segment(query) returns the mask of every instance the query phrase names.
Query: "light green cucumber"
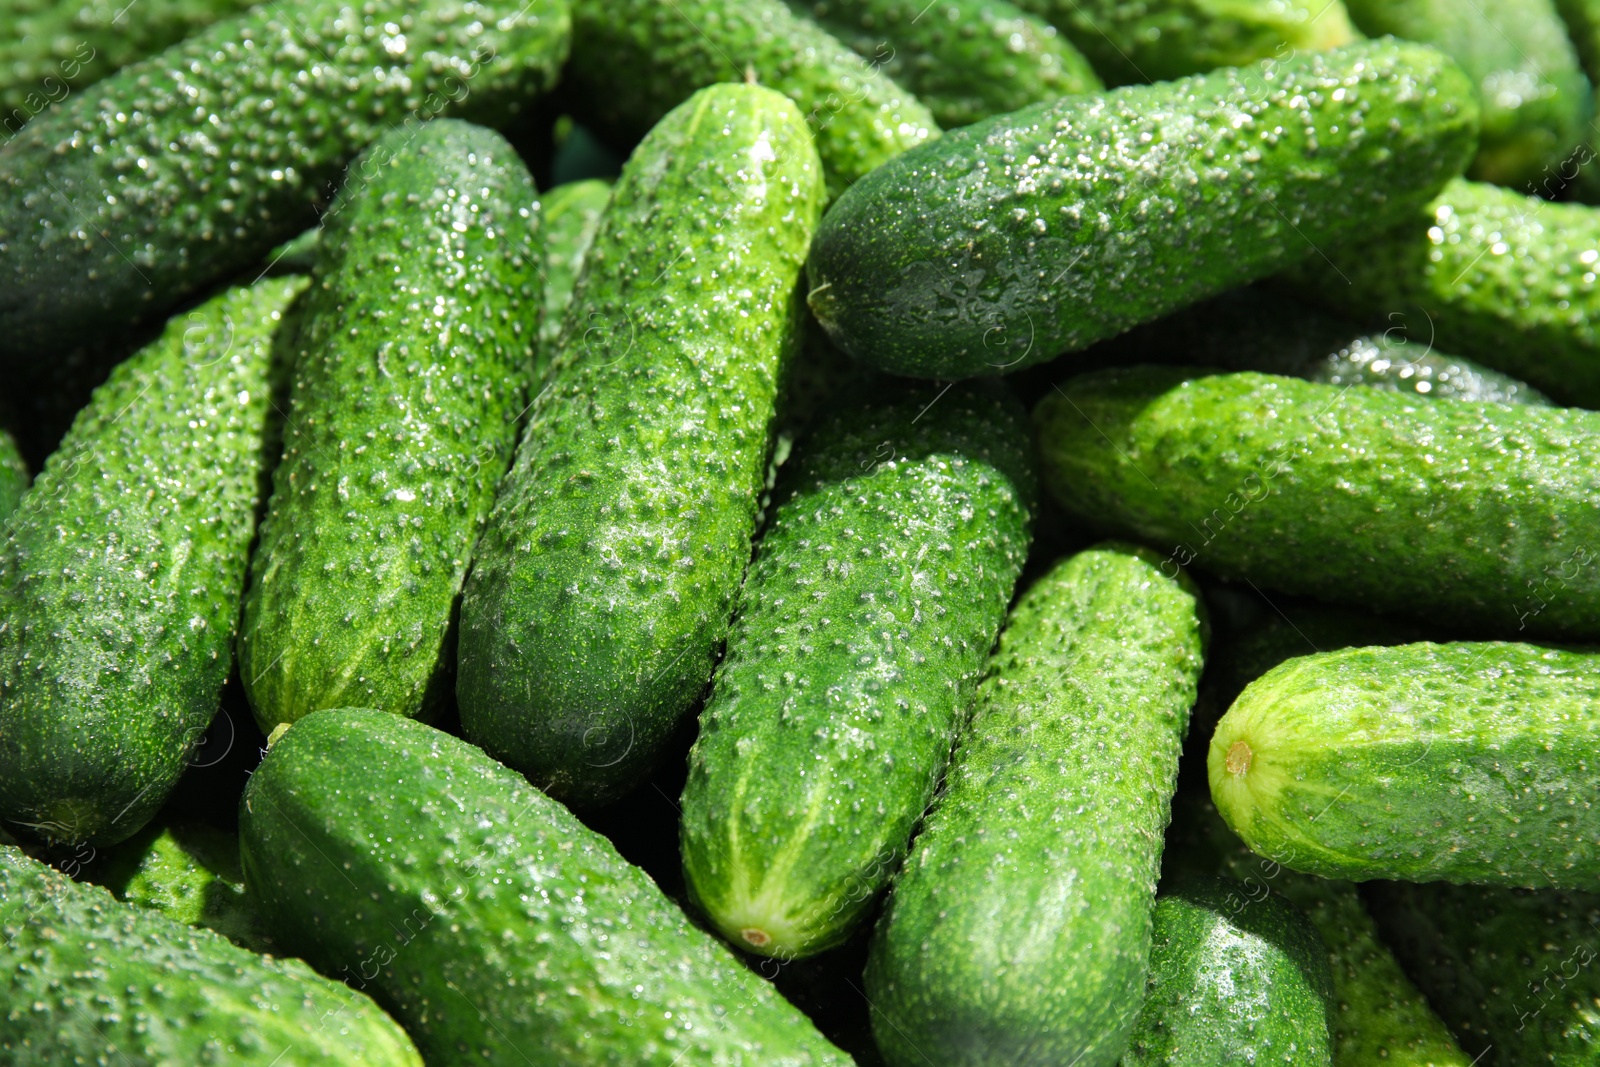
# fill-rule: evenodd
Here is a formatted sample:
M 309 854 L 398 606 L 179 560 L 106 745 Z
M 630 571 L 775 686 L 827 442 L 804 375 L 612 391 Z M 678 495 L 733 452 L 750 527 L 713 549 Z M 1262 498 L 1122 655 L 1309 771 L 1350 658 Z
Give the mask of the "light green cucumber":
M 892 1066 L 1115 1064 L 1125 1048 L 1145 987 L 1162 832 L 1167 824 L 1179 753 L 1202 662 L 1201 606 L 1191 587 L 1162 572 L 1160 558 L 1146 550 L 1106 545 L 1068 557 L 1026 592 L 1013 612 L 979 691 L 973 717 L 960 736 L 943 793 L 915 839 L 875 932 L 865 976 L 877 1042 Z
M 575 283 L 611 195 L 611 182 L 599 179 L 586 179 L 554 187 L 540 197 L 544 247 L 543 266 L 543 315 L 538 343 L 545 349 L 554 344 L 560 332 L 566 308 L 570 304 Z
M 740 595 L 739 610 L 705 710 L 681 803 L 683 864 L 690 893 L 725 937 L 742 948 L 783 959 L 813 954 L 843 941 L 861 920 L 896 867 L 932 794 L 1004 616 L 1029 546 L 1035 484 L 1025 413 L 1013 398 L 981 389 L 906 388 L 849 408 L 813 431 L 786 466 L 773 512 Z
M 0 524 L 15 511 L 30 483 L 29 472 L 16 440 L 9 432 L 0 428 Z

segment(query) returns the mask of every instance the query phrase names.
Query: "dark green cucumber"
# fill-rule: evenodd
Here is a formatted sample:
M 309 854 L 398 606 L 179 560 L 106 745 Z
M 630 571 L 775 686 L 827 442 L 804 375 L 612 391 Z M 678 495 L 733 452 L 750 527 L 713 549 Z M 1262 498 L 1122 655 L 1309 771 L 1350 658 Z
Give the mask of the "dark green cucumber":
M 252 567 L 239 646 L 241 678 L 263 733 L 320 708 L 361 705 L 413 716 L 431 714 L 450 691 L 454 658 L 453 615 L 472 551 L 512 452 L 534 369 L 541 247 L 533 181 L 512 147 L 495 132 L 448 118 L 383 136 L 351 167 L 351 178 L 329 215 L 311 288 L 305 302 L 281 459 Z
M 978 693 L 975 713 L 960 738 L 944 791 L 916 838 L 875 932 L 866 972 L 875 1037 L 892 1066 L 1115 1064 L 1125 1047 L 1144 989 L 1162 831 L 1166 826 L 1181 744 L 1201 665 L 1202 627 L 1198 598 L 1186 585 L 1163 573 L 1153 552 L 1107 545 L 1065 559 L 1030 589 L 1015 608 Z
M 0 818 L 45 839 L 113 844 L 138 830 L 160 807 L 216 711 L 230 666 L 249 549 L 272 449 L 269 394 L 284 359 L 272 344 L 282 313 L 306 280 L 290 277 L 227 290 L 188 315 L 174 319 L 159 339 L 119 367 L 97 392 L 7 524 L 0 554 Z
M 783 959 L 812 954 L 843 941 L 859 923 L 900 860 L 937 782 L 1026 558 L 1036 489 L 1025 414 L 1015 400 L 985 390 L 926 386 L 854 406 L 815 430 L 786 467 L 776 506 L 740 595 L 739 611 L 702 720 L 682 801 L 682 858 L 690 893 L 730 942 Z
M 948 129 L 1064 95 L 1100 90 L 1104 87 L 1085 57 L 1052 26 L 1005 0 L 943 0 L 935 5 L 906 0 L 789 0 L 791 7 L 813 19 L 925 103 L 938 123 Z
M 1287 661 L 1248 686 L 1220 722 L 1209 746 L 1208 771 L 1213 799 L 1232 829 L 1255 851 L 1297 871 L 1358 880 L 1375 878 L 1583 888 L 1600 879 L 1600 811 L 1592 804 L 1600 779 L 1593 753 L 1600 738 L 1600 655 L 1511 643 L 1421 644 L 1342 650 Z
M 29 472 L 15 438 L 10 433 L 0 428 L 0 524 L 15 511 L 30 483 Z
M 379 0 L 358 9 L 341 0 L 294 0 L 257 6 L 74 94 L 27 124 L 0 152 L 0 353 L 27 361 L 80 342 L 125 336 L 134 321 L 159 318 L 181 299 L 255 263 L 273 247 L 306 227 L 349 161 L 379 135 L 396 124 L 413 131 L 425 120 L 447 113 L 491 123 L 516 111 L 553 82 L 565 57 L 570 27 L 565 0 L 471 0 L 443 6 Z
M 329 974 L 367 988 L 403 1022 L 430 1062 L 580 1067 L 592 1064 L 842 1065 L 849 1061 L 821 1037 L 806 1018 L 690 921 L 648 878 L 560 805 L 475 747 L 419 722 L 371 710 L 316 712 L 285 730 L 249 781 L 240 814 L 245 874 L 274 936 Z
M 1475 143 L 1478 110 L 1471 85 L 1454 61 L 1427 47 L 1382 40 L 1295 58 L 1269 68 L 1227 69 L 1194 79 L 1065 98 L 965 127 L 886 164 L 838 199 L 817 233 L 808 263 L 811 308 L 836 342 L 855 357 L 895 373 L 938 378 L 1003 373 L 1077 349 L 1315 255 L 1315 245 L 1405 222 L 1463 167 Z
M 1370 389 L 1346 389 L 1254 373 L 1214 374 L 1162 366 L 1092 372 L 1063 383 L 1036 408 L 1046 485 L 1069 512 L 1096 525 L 1169 547 L 1172 568 L 1190 563 L 1265 587 L 1407 616 L 1447 618 L 1455 627 L 1600 638 L 1600 568 L 1592 565 L 1600 531 L 1600 472 L 1589 458 L 1600 445 L 1600 415 L 1575 409 L 1420 400 Z
M 573 0 L 573 54 L 566 73 L 575 106 L 585 121 L 626 141 L 637 139 L 696 90 L 718 82 L 754 80 L 787 95 L 805 116 L 824 166 L 829 196 L 834 196 L 886 161 L 939 135 L 939 127 L 922 103 L 817 25 L 794 14 L 782 0 Z
M 1375 883 L 1365 888 L 1372 908 L 1397 955 L 1480 1067 L 1522 1067 L 1533 1064 L 1584 1067 L 1594 1064 L 1600 1039 L 1600 968 L 1600 896 L 1590 893 L 1423 884 Z
M 1569 39 L 1592 85 L 1600 76 L 1600 0 L 1554 0 L 1554 5 L 1566 28 Z
M 421 1067 L 422 1062 L 408 1037 L 363 994 L 317 975 L 301 961 L 266 958 L 231 944 L 221 935 L 188 927 L 154 911 L 118 902 L 104 888 L 81 884 L 7 846 L 0 846 L 0 967 L 8 976 L 8 1011 L 0 1013 L 0 1057 L 11 1067 L 37 1067 L 66 1063 L 121 1065 L 131 1067 L 223 1063 L 245 1067 L 284 1067 L 289 1064 L 337 1067 Z
M 1299 910 L 1273 894 L 1252 898 L 1246 886 L 1229 878 L 1186 878 L 1158 899 L 1154 909 L 1147 990 L 1121 1067 L 1233 1067 L 1237 1064 L 1327 1066 L 1332 1063 L 1328 1022 L 1333 996 L 1328 954 L 1316 930 Z
M 545 348 L 553 345 L 559 335 L 566 308 L 570 304 L 575 283 L 611 195 L 611 181 L 588 179 L 554 187 L 540 197 L 544 245 L 543 270 L 543 317 L 540 328 L 539 344 Z
M 765 88 L 732 83 L 703 89 L 658 125 L 630 158 L 592 244 L 556 345 L 555 359 L 479 547 L 463 600 L 457 694 L 465 733 L 488 751 L 571 803 L 593 802 L 622 792 L 653 762 L 661 744 L 701 695 L 711 674 L 747 563 L 766 475 L 777 388 L 795 340 L 802 258 L 824 196 L 819 163 L 802 117 L 786 97 Z

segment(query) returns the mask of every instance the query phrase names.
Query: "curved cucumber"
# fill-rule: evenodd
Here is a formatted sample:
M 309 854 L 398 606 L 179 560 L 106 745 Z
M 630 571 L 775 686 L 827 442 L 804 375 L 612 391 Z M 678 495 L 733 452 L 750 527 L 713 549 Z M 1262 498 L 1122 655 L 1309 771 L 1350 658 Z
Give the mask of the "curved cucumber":
M 329 215 L 300 330 L 283 452 L 254 558 L 239 647 L 241 678 L 263 733 L 317 709 L 360 704 L 411 716 L 431 714 L 449 692 L 454 655 L 453 615 L 472 551 L 514 447 L 536 343 L 540 245 L 533 179 L 500 134 L 451 119 L 383 136 L 351 167 L 351 179 Z
M 7 524 L 0 554 L 0 818 L 48 839 L 113 844 L 138 830 L 162 804 L 218 707 L 221 690 L 230 670 L 247 559 L 271 450 L 270 392 L 283 364 L 275 365 L 273 335 L 287 306 L 306 281 L 291 277 L 227 290 L 188 315 L 173 320 L 159 339 L 119 367 L 97 392 Z
M 892 1066 L 1116 1064 L 1126 1044 L 1144 989 L 1162 831 L 1167 823 L 1181 744 L 1201 665 L 1202 626 L 1196 594 L 1162 572 L 1154 553 L 1106 545 L 1063 560 L 1024 595 L 1012 614 L 979 692 L 975 712 L 960 739 L 943 794 L 916 838 L 875 932 L 865 975 L 878 1045 Z
M 685 917 L 648 878 L 561 806 L 475 747 L 418 722 L 371 710 L 315 712 L 283 732 L 249 782 L 240 815 L 245 874 L 274 936 L 330 974 L 367 987 L 404 1023 L 430 1061 L 580 1067 L 593 1064 L 843 1065 L 849 1061 L 817 1034 L 807 1019 Z
M 1600 568 L 1592 565 L 1600 531 L 1600 473 L 1588 459 L 1600 445 L 1600 415 L 1575 409 L 1415 400 L 1371 389 L 1345 389 L 1252 373 L 1206 375 L 1174 368 L 1140 367 L 1094 373 L 1066 381 L 1036 409 L 1046 485 L 1069 512 L 1092 523 L 1170 547 L 1171 568 L 1195 562 L 1222 575 L 1245 577 L 1258 585 L 1410 616 L 1447 617 L 1456 625 L 1579 637 L 1600 636 Z
M 1036 487 L 1024 412 L 1016 402 L 982 390 L 928 386 L 856 407 L 813 431 L 787 469 L 776 506 L 740 595 L 740 609 L 705 710 L 682 800 L 682 859 L 691 894 L 725 936 L 743 948 L 785 959 L 815 953 L 847 938 L 904 854 L 912 829 L 930 799 L 1027 555 Z
M 706 688 L 748 560 L 766 471 L 777 389 L 796 336 L 798 274 L 823 197 L 819 162 L 800 114 L 785 97 L 761 87 L 732 84 L 703 89 L 658 125 L 631 157 L 601 223 L 567 313 L 554 362 L 480 545 L 462 605 L 458 699 L 466 735 L 541 785 L 577 804 L 618 795 L 652 764 L 660 745 Z
M 611 182 L 599 179 L 587 179 L 556 186 L 539 197 L 544 248 L 543 269 L 543 313 L 538 341 L 542 350 L 548 351 L 558 338 L 566 309 L 570 303 L 577 278 L 611 195 Z M 548 366 L 549 356 L 541 356 L 541 369 Z
M 15 511 L 30 483 L 29 472 L 15 438 L 10 433 L 0 428 L 0 525 Z
M 1394 647 L 1351 649 L 1290 660 L 1251 684 L 1222 718 L 1208 748 L 1208 772 L 1213 798 L 1228 824 L 1253 850 L 1291 868 L 1329 877 L 1489 883 L 1518 886 L 1590 887 L 1600 875 L 1600 818 L 1592 803 L 1600 778 L 1592 753 L 1600 739 L 1600 656 L 1510 643 L 1418 644 Z
M 1217 293 L 1279 271 L 1313 254 L 1315 245 L 1405 222 L 1464 165 L 1474 145 L 1478 110 L 1469 81 L 1452 60 L 1424 46 L 1382 40 L 1292 59 L 1268 68 L 1228 69 L 1190 80 L 1066 98 L 968 126 L 885 164 L 838 200 L 817 232 L 808 263 L 811 308 L 836 343 L 861 360 L 897 373 L 936 379 L 1002 373 L 1078 349 Z

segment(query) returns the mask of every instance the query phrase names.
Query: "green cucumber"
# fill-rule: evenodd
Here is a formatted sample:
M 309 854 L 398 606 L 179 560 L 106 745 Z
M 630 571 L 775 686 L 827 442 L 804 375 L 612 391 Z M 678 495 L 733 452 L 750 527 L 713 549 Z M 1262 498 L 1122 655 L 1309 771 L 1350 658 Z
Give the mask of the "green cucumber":
M 924 105 L 861 56 L 777 0 L 572 0 L 573 52 L 566 74 L 580 118 L 594 128 L 631 143 L 696 90 L 715 83 L 752 79 L 790 97 L 805 117 L 824 167 L 829 196 L 834 196 L 888 160 L 939 135 L 939 128 Z
M 8 1011 L 0 1013 L 0 1055 L 12 1067 L 74 1063 L 117 1064 L 129 1067 L 224 1063 L 241 1067 L 307 1066 L 422 1067 L 411 1040 L 363 994 L 318 976 L 301 961 L 259 956 L 210 931 L 191 928 L 158 913 L 116 901 L 104 888 L 75 882 L 10 846 L 0 846 L 0 967 L 8 976 Z
M 29 472 L 16 440 L 9 432 L 0 428 L 0 525 L 16 510 L 30 483 Z
M 565 0 L 467 0 L 442 6 L 379 0 L 358 8 L 340 0 L 297 0 L 256 6 L 74 94 L 28 123 L 0 152 L 0 353 L 24 361 L 80 343 L 125 336 L 139 320 L 160 320 L 178 301 L 258 262 L 271 248 L 307 227 L 351 158 L 392 125 L 415 132 L 425 120 L 448 113 L 489 123 L 511 115 L 554 81 L 566 53 L 570 27 Z
M 566 308 L 570 303 L 577 278 L 611 195 L 611 181 L 588 179 L 554 187 L 540 197 L 544 245 L 543 272 L 543 314 L 539 337 L 540 347 L 548 349 L 559 335 Z
M 849 1062 L 763 981 L 692 923 L 648 878 L 560 805 L 473 746 L 416 721 L 370 710 L 316 712 L 284 730 L 250 780 L 241 808 L 241 834 L 246 877 L 274 936 L 327 973 L 371 989 L 414 1036 L 429 1062 L 554 1065 L 619 1064 L 842 1065 Z
M 856 185 L 829 210 L 812 246 L 808 266 L 811 308 L 836 343 L 856 357 L 891 372 L 935 379 L 1004 373 L 1080 348 L 1315 255 L 1316 245 L 1406 221 L 1464 165 L 1475 143 L 1478 110 L 1469 81 L 1452 60 L 1425 46 L 1382 40 L 1292 59 L 1268 68 L 1223 70 L 1191 80 L 1065 98 L 965 127 L 888 163 Z
M 1036 486 L 1025 413 L 1013 399 L 978 389 L 926 386 L 854 406 L 815 430 L 786 466 L 776 505 L 741 593 L 739 611 L 705 709 L 681 803 L 683 863 L 690 894 L 730 942 L 782 960 L 815 953 L 843 941 L 859 923 L 896 866 L 938 780 L 1027 555 Z
M 1225 577 L 1243 577 L 1258 585 L 1405 616 L 1448 617 L 1454 625 L 1585 638 L 1600 636 L 1600 569 L 1591 565 L 1600 527 L 1600 473 L 1588 458 L 1600 444 L 1600 415 L 1576 409 L 1420 400 L 1376 390 L 1340 388 L 1254 373 L 1216 374 L 1164 367 L 1137 367 L 1086 374 L 1063 383 L 1036 408 L 1046 485 L 1068 512 L 1097 526 L 1170 547 L 1172 569 L 1193 562 Z
M 479 547 L 462 605 L 457 694 L 463 727 L 473 741 L 570 803 L 592 803 L 624 792 L 654 761 L 664 740 L 698 700 L 712 672 L 747 563 L 766 477 L 777 390 L 797 334 L 801 263 L 823 199 L 821 168 L 802 116 L 788 99 L 769 89 L 734 83 L 702 89 L 660 123 L 633 154 L 612 196 L 567 310 L 554 361 Z
M 1012 615 L 980 688 L 972 720 L 960 737 L 945 788 L 915 840 L 876 929 L 865 975 L 878 1044 L 893 1067 L 915 1064 L 1101 1065 L 1117 1063 L 1135 1020 L 1145 983 L 1160 848 L 1176 777 L 1178 756 L 1201 665 L 1203 625 L 1196 593 L 1160 570 L 1160 558 L 1147 550 L 1105 545 L 1063 560 L 1024 594 Z
M 1248 887 L 1229 878 L 1187 878 L 1157 900 L 1153 913 L 1150 967 L 1146 994 L 1120 1067 L 1232 1067 L 1237 1064 L 1331 1065 L 1329 1022 L 1333 996 L 1328 954 L 1316 930 L 1299 910 L 1277 896 L 1250 897 Z
M 1232 829 L 1256 852 L 1293 869 L 1330 877 L 1583 888 L 1600 878 L 1600 816 L 1592 803 L 1600 778 L 1592 753 L 1600 736 L 1600 655 L 1499 642 L 1412 645 L 1341 650 L 1287 661 L 1248 686 L 1219 723 L 1208 750 L 1208 773 L 1213 799 Z
M 453 616 L 472 550 L 511 456 L 534 370 L 532 352 L 537 336 L 541 247 L 533 181 L 510 145 L 494 131 L 448 119 L 382 136 L 351 168 L 351 179 L 330 213 L 304 309 L 281 459 L 253 563 L 239 646 L 241 678 L 263 733 L 320 708 L 361 705 L 411 716 L 431 715 L 450 691 L 454 658 Z
M 230 667 L 248 555 L 273 444 L 271 391 L 285 361 L 273 344 L 280 318 L 306 279 L 285 277 L 227 290 L 184 317 L 175 318 L 158 340 L 118 367 L 81 414 L 7 524 L 0 552 L 0 818 L 45 839 L 111 845 L 138 830 L 162 804 L 214 714 Z
M 813 19 L 864 58 L 877 61 L 882 72 L 925 102 L 940 127 L 953 128 L 1059 96 L 1101 90 L 1103 85 L 1085 57 L 1052 26 L 1005 0 L 944 0 L 932 6 L 912 0 L 789 0 L 790 6 Z

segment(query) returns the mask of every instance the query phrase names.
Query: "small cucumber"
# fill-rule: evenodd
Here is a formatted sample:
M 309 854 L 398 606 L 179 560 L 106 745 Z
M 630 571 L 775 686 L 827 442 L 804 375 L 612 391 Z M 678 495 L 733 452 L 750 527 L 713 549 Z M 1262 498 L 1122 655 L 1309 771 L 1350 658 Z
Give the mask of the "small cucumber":
M 1464 166 L 1475 144 L 1478 108 L 1470 83 L 1454 62 L 1431 48 L 1391 41 L 1367 42 L 1251 70 L 1228 69 L 1190 80 L 1065 98 L 967 126 L 884 165 L 838 200 L 821 225 L 809 255 L 810 307 L 836 343 L 859 359 L 894 373 L 936 378 L 999 374 L 1079 349 L 1207 297 L 1273 273 L 1315 254 L 1314 246 L 1406 221 Z
M 566 308 L 570 303 L 577 278 L 611 195 L 611 181 L 588 179 L 554 187 L 539 198 L 544 247 L 543 270 L 543 314 L 539 337 L 540 347 L 548 351 L 559 335 Z M 547 365 L 550 359 L 542 358 L 541 363 Z
M 303 313 L 281 459 L 254 558 L 239 647 L 241 678 L 263 733 L 316 709 L 360 704 L 410 716 L 430 715 L 450 691 L 454 653 L 453 616 L 472 550 L 513 451 L 533 368 L 541 246 L 533 181 L 510 145 L 498 133 L 455 120 L 437 120 L 416 131 L 401 128 L 380 138 L 358 161 L 328 218 Z
M 702 89 L 660 123 L 632 155 L 602 219 L 566 315 L 555 359 L 477 552 L 461 610 L 458 700 L 466 736 L 568 802 L 590 803 L 622 793 L 651 765 L 665 739 L 700 697 L 711 675 L 747 563 L 766 477 L 777 390 L 796 337 L 801 263 L 823 200 L 821 167 L 802 117 L 789 99 L 768 89 L 734 83 Z
M 789 0 L 791 7 L 814 20 L 924 102 L 942 128 L 954 128 L 1058 96 L 1100 90 L 1104 86 L 1084 56 L 1056 28 L 1004 0 L 943 0 L 932 6 L 913 0 Z
M 576 110 L 588 125 L 631 143 L 696 90 L 718 82 L 753 80 L 789 96 L 805 117 L 824 167 L 829 196 L 835 196 L 884 162 L 939 135 L 939 128 L 925 105 L 878 70 L 879 63 L 861 57 L 813 23 L 794 14 L 782 0 L 573 0 L 573 53 L 566 72 Z
M 1600 877 L 1600 814 L 1592 803 L 1600 778 L 1593 754 L 1600 737 L 1600 655 L 1510 643 L 1421 644 L 1349 649 L 1290 660 L 1249 685 L 1221 720 L 1208 748 L 1208 775 L 1215 804 L 1232 829 L 1256 852 L 1293 869 L 1336 878 L 1466 882 L 1524 886 L 1589 887 Z
M 310 960 L 325 973 L 367 988 L 402 1021 L 430 1062 L 580 1067 L 587 1065 L 839 1065 L 849 1061 L 821 1037 L 806 1018 L 690 921 L 648 878 L 560 805 L 475 747 L 414 720 L 369 710 L 317 711 L 285 730 L 249 781 L 240 814 L 245 874 L 275 938 Z
M 9 1067 L 41 1067 L 65 1063 L 121 1065 L 132 1067 L 221 1063 L 241 1066 L 422 1067 L 410 1038 L 363 994 L 319 976 L 298 959 L 278 960 L 238 948 L 220 935 L 186 926 L 154 911 L 118 902 L 103 888 L 78 883 L 8 846 L 0 846 L 0 969 L 8 975 L 8 1011 L 0 1012 L 0 1056 Z
M 160 338 L 118 368 L 98 390 L 7 524 L 0 554 L 0 817 L 45 839 L 111 845 L 137 831 L 163 803 L 216 711 L 230 667 L 247 561 L 271 452 L 270 393 L 285 361 L 272 342 L 283 313 L 306 279 L 287 277 L 227 290 L 184 317 L 174 318 Z
M 785 959 L 815 953 L 843 941 L 864 916 L 900 859 L 938 780 L 1026 558 L 1036 489 L 1025 414 L 1015 400 L 980 389 L 928 387 L 899 390 L 878 401 L 855 405 L 814 431 L 787 466 L 776 506 L 741 592 L 739 611 L 701 723 L 682 800 L 682 858 L 690 894 L 731 942 L 756 952 Z
M 1158 864 L 1182 740 L 1202 662 L 1200 601 L 1187 585 L 1162 573 L 1159 558 L 1147 550 L 1104 545 L 1063 560 L 1029 590 L 1014 609 L 958 745 L 945 788 L 915 840 L 875 932 L 865 975 L 877 1043 L 893 1067 L 991 1064 L 1094 1067 L 1118 1062 L 1138 1011 L 1146 977 Z
M 29 472 L 16 440 L 9 432 L 0 428 L 0 525 L 16 510 L 30 483 Z
M 1265 587 L 1383 611 L 1506 632 L 1600 638 L 1600 568 L 1591 565 L 1600 535 L 1600 472 L 1588 458 L 1600 445 L 1600 415 L 1577 409 L 1419 400 L 1371 389 L 1344 389 L 1255 373 L 1213 374 L 1166 367 L 1137 367 L 1086 374 L 1063 383 L 1035 409 L 1046 485 L 1069 513 L 1095 525 L 1170 547 L 1169 569 L 1194 562 L 1222 576 L 1244 578 Z
M 1147 991 L 1120 1067 L 1233 1067 L 1238 1064 L 1326 1067 L 1332 1063 L 1328 1022 L 1333 996 L 1328 954 L 1315 928 L 1299 910 L 1276 895 L 1251 897 L 1247 886 L 1228 878 L 1187 878 L 1157 900 L 1154 910 Z

